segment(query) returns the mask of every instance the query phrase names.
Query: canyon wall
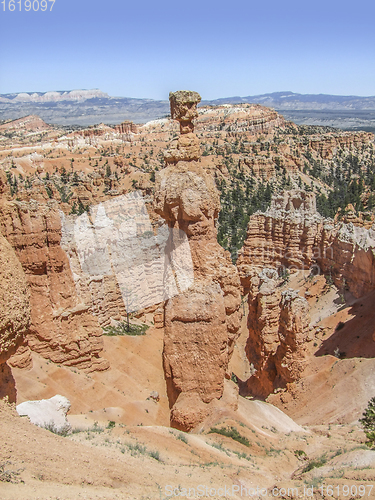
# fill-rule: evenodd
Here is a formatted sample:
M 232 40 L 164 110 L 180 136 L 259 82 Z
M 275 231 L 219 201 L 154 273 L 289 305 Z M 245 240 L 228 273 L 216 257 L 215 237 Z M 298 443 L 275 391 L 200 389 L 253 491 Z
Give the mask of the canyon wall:
M 336 285 L 342 294 L 348 289 L 356 298 L 375 290 L 375 229 L 369 229 L 322 218 L 316 211 L 315 194 L 297 190 L 291 190 L 273 197 L 270 209 L 264 213 L 258 212 L 250 217 L 246 239 L 237 264 L 244 292 L 248 294 L 249 313 L 248 320 L 249 337 L 246 346 L 246 353 L 253 370 L 252 376 L 239 384 L 243 393 L 265 398 L 275 390 L 299 379 L 306 363 L 304 348 L 309 329 L 309 306 L 305 298 L 299 296 L 297 292 L 291 289 L 280 291 L 286 284 L 289 274 L 299 270 L 306 270 L 313 274 L 323 274 Z
M 23 343 L 24 339 L 29 327 L 30 319 L 29 294 L 25 274 L 19 261 L 13 249 L 0 232 L 0 281 L 1 285 L 0 290 L 0 399 L 8 396 L 10 402 L 16 402 L 16 393 L 15 382 L 12 375 L 10 367 L 7 363 L 9 359 Z
M 201 97 L 196 92 L 183 91 L 170 94 L 172 118 L 179 121 L 181 135 L 173 141 L 165 154 L 166 167 L 156 174 L 155 201 L 155 211 L 163 217 L 170 228 L 182 230 L 187 236 L 190 248 L 195 281 L 189 289 L 168 300 L 165 305 L 165 331 L 163 357 L 164 368 L 171 411 L 171 426 L 189 431 L 207 417 L 215 406 L 226 404 L 236 408 L 237 399 L 235 394 L 231 395 L 224 382 L 229 376 L 227 369 L 238 333 L 241 318 L 240 305 L 240 283 L 236 268 L 232 265 L 229 253 L 217 244 L 215 223 L 220 209 L 219 195 L 212 176 L 200 165 L 200 144 L 194 132 L 193 120 L 197 115 L 196 106 Z
M 333 133 L 324 135 L 314 136 L 308 139 L 308 147 L 316 152 L 324 159 L 331 160 L 339 148 L 347 148 L 348 150 L 364 148 L 363 146 L 373 142 L 374 138 L 373 134 L 369 132 L 342 132 L 338 133 Z
M 264 213 L 258 212 L 251 216 L 247 230 L 247 236 L 237 262 L 242 284 L 246 290 L 254 268 L 270 267 L 282 271 L 310 270 L 315 274 L 329 274 L 339 289 L 344 287 L 358 297 L 375 289 L 375 260 L 373 250 L 375 246 L 375 230 L 358 227 L 351 223 L 347 224 L 323 218 L 316 210 L 315 195 L 299 190 L 292 190 L 273 197 L 270 208 Z
M 262 106 L 258 104 L 241 104 L 235 105 L 207 106 L 199 108 L 199 117 L 196 128 L 198 133 L 204 132 L 207 137 L 212 133 L 219 131 L 225 131 L 229 137 L 236 137 L 236 135 L 246 132 L 255 137 L 262 134 L 266 136 L 270 134 L 273 135 L 275 128 L 285 124 L 284 118 L 273 109 Z
M 102 332 L 97 320 L 89 311 L 89 307 L 78 299 L 72 274 L 67 257 L 60 245 L 61 235 L 61 223 L 57 203 L 52 201 L 44 205 L 35 202 L 3 202 L 0 206 L 0 229 L 13 248 L 24 270 L 30 292 L 31 322 L 26 337 L 28 347 L 51 361 L 88 370 L 102 370 L 108 368 L 108 361 L 99 357 L 99 353 L 103 350 Z M 26 354 L 19 359 L 15 358 L 13 362 L 23 364 Z

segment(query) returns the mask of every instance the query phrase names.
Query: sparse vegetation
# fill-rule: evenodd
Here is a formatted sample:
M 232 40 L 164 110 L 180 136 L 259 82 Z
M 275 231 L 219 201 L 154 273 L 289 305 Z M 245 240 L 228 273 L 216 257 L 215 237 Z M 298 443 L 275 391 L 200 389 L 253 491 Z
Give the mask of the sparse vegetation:
M 19 477 L 20 473 L 22 469 L 13 470 L 10 465 L 12 465 L 10 461 L 7 461 L 0 464 L 0 482 L 4 482 L 13 483 L 17 484 L 23 482 Z
M 324 456 L 321 457 L 321 458 L 310 460 L 309 462 L 304 468 L 302 472 L 305 473 L 310 471 L 315 468 L 318 468 L 324 466 L 327 461 L 326 457 Z
M 47 423 L 42 427 L 45 429 L 55 434 L 65 437 L 69 434 L 70 430 L 70 427 L 66 426 L 61 428 L 62 429 L 57 428 L 53 422 L 49 422 L 51 423 Z
M 182 433 L 180 433 L 177 435 L 177 439 L 183 442 L 183 443 L 188 444 L 188 441 L 186 435 Z
M 150 457 L 158 461 L 162 461 L 161 460 L 160 456 L 159 451 L 155 450 L 157 451 L 150 451 L 149 454 Z
M 232 426 L 231 428 L 220 428 L 212 427 L 209 432 L 210 435 L 210 433 L 214 433 L 222 435 L 230 438 L 248 447 L 250 446 L 249 440 L 245 437 L 240 434 L 236 428 Z
M 122 322 L 114 326 L 103 327 L 103 334 L 109 336 L 117 336 L 128 335 L 133 336 L 144 335 L 149 327 L 150 326 L 143 324 L 144 325 L 129 324 Z

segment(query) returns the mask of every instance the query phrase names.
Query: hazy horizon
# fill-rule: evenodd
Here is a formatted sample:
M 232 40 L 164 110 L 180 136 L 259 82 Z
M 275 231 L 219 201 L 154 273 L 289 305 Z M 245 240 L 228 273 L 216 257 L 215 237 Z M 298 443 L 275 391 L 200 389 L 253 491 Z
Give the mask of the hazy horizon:
M 128 95 L 112 95 L 98 87 L 93 87 L 91 88 L 83 88 L 61 89 L 52 89 L 40 91 L 35 90 L 31 91 L 24 90 L 15 92 L 0 93 L 0 95 L 16 95 L 26 93 L 30 95 L 35 93 L 40 94 L 44 94 L 54 92 L 62 93 L 80 91 L 92 91 L 97 90 L 107 94 L 111 98 L 117 98 L 121 99 L 125 98 L 134 99 L 145 99 L 163 101 L 168 102 L 168 95 L 161 99 L 155 99 L 148 96 L 136 97 Z M 293 94 L 297 96 L 320 96 L 343 97 L 373 98 L 375 95 L 366 95 L 344 94 L 336 94 L 314 93 L 305 94 L 288 90 L 281 90 L 270 93 L 259 94 L 251 95 L 250 94 L 244 95 L 229 95 L 221 96 L 218 98 L 212 99 L 202 98 L 202 101 L 209 101 L 217 99 L 235 98 L 237 97 L 241 98 L 252 97 L 261 97 L 265 95 L 282 94 L 284 93 L 289 94 Z M 181 90 L 190 90 L 188 89 L 175 89 L 172 91 Z

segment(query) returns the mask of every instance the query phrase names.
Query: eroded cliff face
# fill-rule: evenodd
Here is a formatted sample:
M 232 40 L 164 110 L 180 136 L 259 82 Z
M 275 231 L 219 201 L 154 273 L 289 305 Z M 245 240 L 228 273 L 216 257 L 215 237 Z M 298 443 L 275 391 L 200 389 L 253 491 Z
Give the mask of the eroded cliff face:
M 194 283 L 189 289 L 167 301 L 165 305 L 165 332 L 163 358 L 171 411 L 171 425 L 184 430 L 190 430 L 210 414 L 214 406 L 226 399 L 227 403 L 236 408 L 236 397 L 224 394 L 224 382 L 228 365 L 238 333 L 241 318 L 240 305 L 240 283 L 236 269 L 231 263 L 229 254 L 217 244 L 215 223 L 220 209 L 219 195 L 212 176 L 201 166 L 199 142 L 195 134 L 192 120 L 197 116 L 196 105 L 200 100 L 200 96 L 194 92 L 183 91 L 170 94 L 172 117 L 180 122 L 180 137 L 173 141 L 165 156 L 167 167 L 156 174 L 155 211 L 163 217 L 170 228 L 183 230 L 188 237 L 194 273 Z
M 199 118 L 197 122 L 197 133 L 204 132 L 207 137 L 211 133 L 213 134 L 222 130 L 228 133 L 229 137 L 235 137 L 240 134 L 247 133 L 251 136 L 255 137 L 261 135 L 273 135 L 276 128 L 285 125 L 285 119 L 273 109 L 257 104 L 251 104 L 229 105 L 224 104 L 220 106 L 206 106 L 199 109 Z
M 15 383 L 9 366 L 7 362 L 10 358 L 22 344 L 29 327 L 30 319 L 29 294 L 25 274 L 19 261 L 13 249 L 0 232 L 0 281 L 1 285 L 0 290 L 0 399 L 6 396 L 8 396 L 10 402 L 16 402 L 16 392 Z
M 375 262 L 372 248 L 375 247 L 375 229 L 356 226 L 352 223 L 347 224 L 323 218 L 316 210 L 315 195 L 299 190 L 292 190 L 273 197 L 270 209 L 264 213 L 258 212 L 250 217 L 246 239 L 237 263 L 242 284 L 246 290 L 254 268 L 270 267 L 282 271 L 311 270 L 313 274 L 327 274 L 332 278 L 339 289 L 344 288 L 352 292 L 354 296 L 359 297 L 375 289 Z
M 309 148 L 315 151 L 324 159 L 331 160 L 339 148 L 346 148 L 350 150 L 354 148 L 360 148 L 367 144 L 373 142 L 373 134 L 368 132 L 340 132 L 325 134 L 318 136 L 312 136 L 308 141 Z
M 103 348 L 102 331 L 96 319 L 88 310 L 88 306 L 78 301 L 74 282 L 67 257 L 60 245 L 61 235 L 61 222 L 56 202 L 41 205 L 36 202 L 8 202 L 0 205 L 0 226 L 1 230 L 15 251 L 25 273 L 30 294 L 31 322 L 26 338 L 28 347 L 24 346 L 12 362 L 18 366 L 25 366 L 28 348 L 55 362 L 88 370 L 99 370 L 108 368 L 108 361 L 98 357 Z
M 259 397 L 267 397 L 275 388 L 284 387 L 289 383 L 299 380 L 304 368 L 305 354 L 305 348 L 304 344 L 307 337 L 309 325 L 309 306 L 305 298 L 301 297 L 293 289 L 281 290 L 282 279 L 280 279 L 276 270 L 266 268 L 259 272 L 255 271 L 250 281 L 248 301 L 249 307 L 248 322 L 249 335 L 245 350 L 253 372 L 250 378 L 241 384 L 241 389 L 243 393 Z
M 237 264 L 243 288 L 248 294 L 249 313 L 248 318 L 249 337 L 246 347 L 247 356 L 255 372 L 243 385 L 243 392 L 265 397 L 278 388 L 299 380 L 306 364 L 305 345 L 309 330 L 309 305 L 305 298 L 292 289 L 284 290 L 289 275 L 299 270 L 308 271 L 313 275 L 322 274 L 344 294 L 348 290 L 356 297 L 360 297 L 375 289 L 375 262 L 374 258 L 375 230 L 323 219 L 315 210 L 315 195 L 298 190 L 292 190 L 273 197 L 270 209 L 265 213 L 256 212 L 250 219 L 246 240 Z

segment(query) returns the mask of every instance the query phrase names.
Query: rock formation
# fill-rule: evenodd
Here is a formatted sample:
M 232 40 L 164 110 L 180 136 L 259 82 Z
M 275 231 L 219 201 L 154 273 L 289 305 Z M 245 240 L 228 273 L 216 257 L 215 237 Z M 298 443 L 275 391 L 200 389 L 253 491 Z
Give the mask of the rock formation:
M 10 357 L 15 353 L 18 346 L 22 344 L 24 336 L 27 332 L 30 320 L 29 301 L 29 296 L 25 274 L 19 261 L 12 247 L 0 232 L 0 281 L 1 285 L 0 292 L 0 399 L 7 395 L 11 402 L 15 402 L 16 396 L 16 391 L 14 381 L 10 368 L 7 363 Z
M 32 423 L 40 427 L 44 427 L 57 433 L 65 433 L 71 431 L 71 427 L 66 417 L 71 405 L 69 401 L 65 396 L 58 395 L 46 400 L 26 401 L 16 406 L 17 413 L 21 416 L 27 416 Z
M 138 131 L 138 127 L 131 121 L 125 121 L 118 125 L 117 125 L 114 127 L 115 131 L 116 131 L 121 134 L 129 134 L 131 133 L 136 134 Z
M 314 251 L 322 238 L 323 224 L 323 219 L 316 211 L 315 198 L 314 194 L 298 190 L 292 190 L 273 197 L 270 209 L 265 213 L 258 212 L 251 216 L 248 226 L 246 239 L 237 263 L 243 286 L 248 287 L 252 269 L 267 267 L 277 269 L 283 268 L 288 270 L 299 269 L 309 269 L 314 263 Z
M 250 174 L 255 177 L 264 180 L 268 180 L 273 177 L 274 177 L 276 173 L 275 164 L 273 160 L 269 158 L 265 158 L 264 156 L 259 156 L 253 155 L 251 156 L 245 156 L 239 159 L 239 163 L 240 167 L 244 167 L 245 171 L 248 169 Z
M 262 271 L 254 274 L 250 282 L 248 302 L 249 306 L 248 322 L 249 336 L 246 346 L 246 353 L 249 360 L 252 364 L 253 374 L 245 383 L 241 385 L 242 392 L 260 397 L 267 397 L 276 387 L 284 387 L 288 383 L 293 382 L 299 379 L 304 367 L 304 344 L 307 336 L 309 323 L 309 307 L 307 301 L 291 289 L 280 292 L 280 280 L 276 270 L 266 268 Z
M 347 224 L 341 222 L 336 224 L 330 219 L 325 219 L 316 212 L 315 194 L 297 190 L 292 190 L 273 197 L 270 209 L 264 213 L 258 212 L 251 216 L 248 226 L 246 239 L 237 263 L 243 287 L 247 290 L 254 268 L 268 267 L 283 271 L 310 270 L 316 274 L 329 274 L 339 289 L 345 287 L 358 297 L 375 289 L 375 259 L 372 249 L 375 245 L 375 230 L 355 226 L 351 223 Z
M 328 279 L 332 280 L 343 294 L 348 289 L 354 296 L 359 297 L 375 289 L 375 229 L 369 229 L 322 218 L 316 211 L 315 194 L 297 190 L 291 190 L 274 196 L 269 210 L 265 213 L 258 212 L 250 217 L 246 240 L 237 264 L 244 292 L 248 292 L 249 315 L 248 320 L 249 336 L 246 347 L 247 356 L 255 372 L 242 386 L 242 392 L 265 397 L 277 388 L 298 380 L 305 366 L 305 344 L 309 327 L 309 307 L 307 301 L 292 290 L 281 291 L 280 286 L 287 275 L 298 270 L 306 270 L 313 274 L 324 274 Z
M 184 430 L 190 430 L 210 414 L 214 406 L 226 399 L 236 407 L 236 398 L 230 398 L 224 390 L 224 381 L 228 365 L 238 333 L 241 318 L 240 305 L 239 279 L 235 268 L 231 263 L 229 254 L 217 244 L 215 223 L 220 209 L 219 195 L 212 176 L 208 174 L 200 164 L 200 144 L 194 132 L 193 120 L 197 115 L 196 105 L 200 102 L 200 96 L 196 92 L 181 91 L 170 94 L 172 118 L 179 121 L 181 135 L 173 141 L 165 155 L 167 167 L 159 172 L 156 177 L 154 210 L 163 217 L 170 228 L 183 230 L 188 238 L 194 270 L 194 283 L 188 290 L 168 300 L 165 305 L 165 331 L 163 361 L 171 412 L 171 425 Z
M 373 134 L 369 132 L 341 132 L 314 136 L 309 139 L 308 146 L 310 149 L 315 151 L 324 159 L 331 160 L 339 148 L 346 148 L 350 150 L 354 148 L 361 148 L 365 144 L 373 143 Z
M 254 137 L 261 135 L 273 135 L 275 128 L 285 124 L 285 119 L 274 110 L 257 104 L 250 104 L 228 105 L 225 104 L 220 106 L 209 106 L 200 108 L 199 113 L 199 119 L 197 123 L 197 131 L 201 132 L 204 131 L 208 137 L 210 132 L 215 133 L 222 130 L 226 132 L 229 137 L 237 137 L 245 132 Z
M 88 310 L 88 305 L 79 302 L 76 293 L 74 281 L 66 254 L 60 246 L 61 234 L 61 222 L 55 201 L 44 206 L 34 202 L 11 202 L 0 205 L 0 229 L 14 249 L 24 269 L 30 293 L 31 322 L 27 337 L 28 347 L 54 362 L 74 366 L 88 370 L 99 370 L 108 368 L 108 361 L 100 358 L 99 354 L 103 348 L 102 331 L 96 319 Z M 23 365 L 25 356 L 23 355 L 18 361 Z M 12 362 L 17 363 L 16 359 Z

